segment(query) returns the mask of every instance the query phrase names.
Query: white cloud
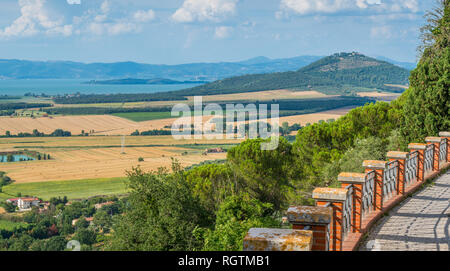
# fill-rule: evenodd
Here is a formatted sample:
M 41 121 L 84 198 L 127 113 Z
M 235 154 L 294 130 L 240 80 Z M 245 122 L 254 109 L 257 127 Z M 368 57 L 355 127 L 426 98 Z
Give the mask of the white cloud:
M 102 1 L 101 8 L 102 13 L 106 14 L 110 12 L 111 8 L 110 9 L 110 4 L 108 0 L 105 0 L 103 3 Z
M 117 22 L 119 23 L 110 24 L 107 28 L 108 34 L 113 35 L 117 35 L 134 32 L 138 31 L 139 27 L 136 24 L 128 22 Z
M 116 35 L 139 32 L 142 28 L 141 23 L 149 22 L 155 19 L 155 12 L 152 10 L 140 10 L 121 18 L 115 18 L 111 15 L 113 7 L 108 0 L 104 0 L 98 10 L 89 10 L 80 18 L 76 20 L 78 24 L 87 24 L 85 31 L 95 35 Z
M 233 29 L 232 27 L 222 26 L 220 26 L 215 28 L 215 32 L 214 37 L 218 39 L 224 39 L 229 37 Z
M 11 25 L 6 27 L 2 30 L 0 28 L 0 37 L 29 36 L 34 35 L 42 31 L 55 33 L 60 32 L 67 34 L 69 33 L 70 25 L 65 26 L 63 23 L 62 18 L 51 18 L 45 6 L 46 0 L 19 0 L 18 2 L 21 14 Z
M 281 5 L 282 9 L 292 11 L 299 14 L 318 13 L 331 13 L 348 8 L 351 0 L 296 0 L 282 0 Z M 362 1 L 357 1 L 360 2 Z
M 235 13 L 238 0 L 185 0 L 182 6 L 172 15 L 172 19 L 177 22 L 186 23 L 197 21 L 203 22 L 204 21 L 211 21 L 218 22 Z
M 369 5 L 380 5 L 382 4 L 381 0 L 357 0 L 356 2 L 356 6 L 359 8 L 364 9 L 369 7 Z
M 372 38 L 381 39 L 388 39 L 394 36 L 393 35 L 391 28 L 391 27 L 385 25 L 383 26 L 376 26 L 371 28 L 371 32 L 370 35 Z
M 143 23 L 150 22 L 156 18 L 155 12 L 151 9 L 147 10 L 138 10 L 134 12 L 124 12 L 118 9 L 114 4 L 115 0 L 104 0 L 98 3 L 97 7 L 84 10 L 82 14 L 66 18 L 63 16 L 71 13 L 64 10 L 55 10 L 55 2 L 61 0 L 18 0 L 18 4 L 20 8 L 20 16 L 9 25 L 0 30 L 0 38 L 5 38 L 31 36 L 41 34 L 52 36 L 70 36 L 74 34 L 80 35 L 86 33 L 97 35 L 118 35 L 128 33 L 132 33 L 141 31 Z M 67 4 L 64 8 L 71 9 L 70 5 L 77 5 L 81 4 L 82 0 L 66 0 Z M 65 21 L 72 21 L 66 24 Z
M 417 14 L 411 13 L 391 13 L 389 14 L 378 14 L 372 15 L 368 17 L 372 22 L 377 23 L 384 23 L 392 21 L 403 21 L 401 22 L 417 20 L 421 18 L 421 16 Z
M 283 17 L 281 12 L 291 12 L 302 15 L 317 13 L 335 13 L 343 11 L 366 10 L 373 10 L 379 12 L 398 12 L 402 11 L 417 12 L 419 9 L 417 0 L 281 0 L 280 9 L 276 14 L 277 19 Z
M 155 13 L 154 11 L 150 9 L 151 10 L 146 11 L 142 10 L 137 11 L 133 16 L 136 21 L 141 22 L 148 22 L 153 20 L 156 18 Z
M 81 4 L 81 0 L 67 0 L 67 3 L 70 5 L 80 5 Z
M 47 30 L 46 33 L 50 35 L 62 35 L 68 37 L 66 36 L 71 36 L 73 32 L 73 25 L 66 25 L 62 26 L 58 26 L 54 28 Z
M 392 6 L 392 10 L 395 11 L 402 11 L 400 10 L 408 9 L 413 12 L 418 12 L 419 10 L 418 0 L 397 0 L 397 1 L 393 1 L 395 2 Z

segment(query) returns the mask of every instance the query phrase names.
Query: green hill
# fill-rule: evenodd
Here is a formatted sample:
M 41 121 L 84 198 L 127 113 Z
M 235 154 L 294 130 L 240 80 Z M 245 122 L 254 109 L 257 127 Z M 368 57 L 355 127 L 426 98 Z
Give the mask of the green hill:
M 386 84 L 395 85 L 408 85 L 409 70 L 394 65 L 387 62 L 368 57 L 358 53 L 339 53 L 321 59 L 296 71 L 264 74 L 258 74 L 239 76 L 216 81 L 211 83 L 183 90 L 184 95 L 200 95 L 223 94 L 258 91 L 280 89 L 299 89 L 303 90 L 314 89 L 329 94 L 350 94 L 356 91 L 363 91 L 369 89 L 374 89 L 400 92 L 404 90 L 386 86 Z

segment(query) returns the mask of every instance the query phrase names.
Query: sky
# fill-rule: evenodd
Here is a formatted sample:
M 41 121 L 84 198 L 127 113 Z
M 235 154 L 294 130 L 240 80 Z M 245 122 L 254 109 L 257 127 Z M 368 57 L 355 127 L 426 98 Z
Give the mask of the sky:
M 434 0 L 163 0 L 0 0 L 0 59 L 51 60 L 69 60 L 89 63 L 127 61 L 156 64 L 176 64 L 198 62 L 238 61 L 258 56 L 274 58 L 285 58 L 304 55 L 330 55 L 334 53 L 355 51 L 372 56 L 383 56 L 399 61 L 416 62 L 420 28 L 425 22 L 423 15 L 436 4 Z

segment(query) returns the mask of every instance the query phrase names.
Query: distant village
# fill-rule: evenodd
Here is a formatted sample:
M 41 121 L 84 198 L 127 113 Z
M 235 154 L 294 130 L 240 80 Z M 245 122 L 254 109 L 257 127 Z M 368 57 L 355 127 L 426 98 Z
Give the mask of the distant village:
M 7 198 L 6 203 L 11 204 L 16 207 L 19 212 L 22 212 L 31 211 L 33 207 L 35 207 L 39 209 L 39 213 L 42 213 L 48 210 L 50 206 L 50 202 L 46 201 L 42 201 L 38 198 L 34 197 L 20 197 L 18 198 L 14 198 L 8 199 Z M 106 206 L 114 204 L 113 200 L 108 202 L 100 203 L 94 205 L 95 209 L 98 210 L 105 206 Z M 87 222 L 92 223 L 93 221 L 93 217 L 87 217 L 85 218 Z M 75 219 L 72 222 L 73 227 L 79 219 Z M 69 206 L 73 203 L 70 202 L 66 202 L 65 206 Z
M 223 153 L 227 152 L 222 148 L 220 147 L 218 148 L 209 148 L 205 149 L 205 152 L 204 150 L 203 155 L 207 155 L 211 153 Z

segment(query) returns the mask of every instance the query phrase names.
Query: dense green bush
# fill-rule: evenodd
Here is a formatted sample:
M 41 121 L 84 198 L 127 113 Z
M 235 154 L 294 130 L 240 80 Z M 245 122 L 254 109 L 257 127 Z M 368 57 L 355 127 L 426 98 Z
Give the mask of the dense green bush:
M 25 109 L 32 108 L 43 108 L 52 107 L 53 105 L 54 104 L 46 103 L 0 103 L 0 111 L 7 110 Z
M 53 132 L 51 134 L 47 134 L 39 132 L 37 129 L 34 129 L 32 133 L 25 133 L 21 132 L 16 135 L 11 134 L 8 130 L 5 135 L 0 135 L 0 138 L 5 137 L 3 138 L 17 137 L 21 138 L 28 137 L 69 137 L 72 135 L 70 131 L 65 131 L 61 129 L 57 129 Z
M 189 185 L 186 181 L 183 174 L 177 165 L 174 165 L 175 173 L 170 174 L 162 169 L 156 172 L 143 173 L 138 167 L 129 173 L 129 186 L 131 190 L 128 200 L 129 204 L 125 216 L 118 217 L 113 227 L 114 235 L 110 245 L 110 249 L 117 250 L 135 250 L 139 251 L 168 250 L 193 250 L 201 248 L 202 244 L 192 234 L 195 228 L 205 226 L 211 223 L 211 219 L 193 195 Z
M 262 144 L 270 142 L 267 140 L 257 139 L 251 140 L 247 140 L 228 151 L 227 158 L 234 173 L 242 178 L 242 184 L 253 199 L 254 198 L 266 203 L 271 203 L 277 211 L 286 206 L 286 193 L 290 184 L 290 178 L 294 175 L 293 168 L 294 161 L 292 153 L 292 145 L 283 138 L 279 138 L 278 142 L 278 146 L 274 151 L 262 150 Z
M 243 240 L 245 236 L 250 228 L 262 228 L 279 227 L 280 223 L 273 216 L 273 212 L 272 205 L 268 203 L 263 203 L 255 199 L 250 199 L 248 196 L 229 196 L 220 206 L 216 218 L 214 230 L 207 229 L 202 231 L 198 229 L 195 233 L 203 238 L 204 242 L 203 250 L 210 251 L 240 251 L 243 247 Z

